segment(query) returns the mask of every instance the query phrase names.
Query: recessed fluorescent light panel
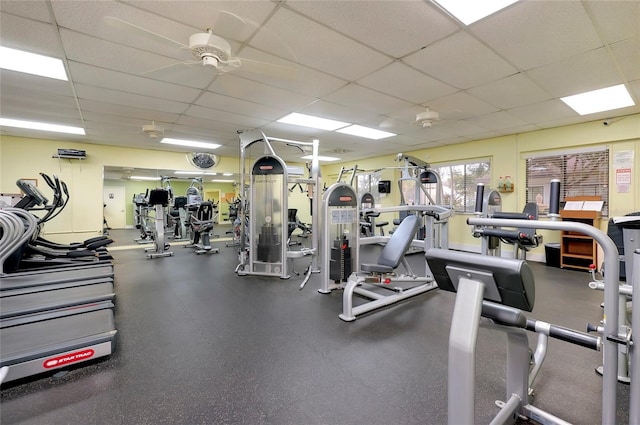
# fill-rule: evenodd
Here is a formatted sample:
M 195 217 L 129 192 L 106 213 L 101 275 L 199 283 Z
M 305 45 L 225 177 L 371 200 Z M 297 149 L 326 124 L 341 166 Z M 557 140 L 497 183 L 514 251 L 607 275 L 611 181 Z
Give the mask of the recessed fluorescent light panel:
M 278 120 L 277 122 L 314 128 L 323 130 L 332 131 L 349 125 L 350 123 L 343 122 L 297 113 L 292 113 Z
M 396 134 L 375 129 L 361 126 L 357 125 L 353 125 L 337 130 L 337 132 L 361 137 L 370 139 L 377 140 L 393 136 L 397 135 Z
M 41 55 L 0 46 L 0 68 L 15 71 L 51 78 L 68 81 L 68 78 L 62 60 Z
M 166 144 L 170 144 L 187 147 L 192 147 L 206 149 L 216 149 L 222 145 L 217 144 L 191 140 L 176 139 L 170 138 L 163 138 L 160 143 Z
M 85 135 L 85 131 L 83 128 L 45 123 L 12 119 L 0 118 L 0 127 L 11 127 L 47 131 L 81 135 Z
M 561 100 L 579 114 L 584 115 L 611 110 L 636 105 L 623 84 L 619 85 L 578 94 L 561 98 Z
M 466 25 L 468 25 L 494 13 L 518 1 L 519 0 L 434 0 L 434 2 L 438 4 L 456 18 Z
M 336 161 L 340 159 L 341 158 L 326 156 L 319 156 L 317 157 L 319 161 L 325 161 L 329 162 L 332 161 Z M 300 159 L 311 160 L 313 159 L 313 155 L 307 155 L 302 157 Z
M 179 175 L 217 175 L 217 173 L 206 172 L 196 171 L 175 171 L 174 174 Z
M 139 176 L 130 176 L 129 179 L 134 180 L 154 181 L 158 181 L 161 180 L 161 177 L 157 177 Z
M 234 180 L 217 179 L 212 179 L 211 182 L 226 183 L 234 183 Z

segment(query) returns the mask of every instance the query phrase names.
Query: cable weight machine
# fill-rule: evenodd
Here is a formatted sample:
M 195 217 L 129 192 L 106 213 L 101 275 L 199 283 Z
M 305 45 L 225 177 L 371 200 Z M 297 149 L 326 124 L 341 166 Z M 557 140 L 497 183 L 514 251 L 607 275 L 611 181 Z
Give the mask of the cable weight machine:
M 272 276 L 287 280 L 290 276 L 288 260 L 312 255 L 311 263 L 307 269 L 303 284 L 309 279 L 311 273 L 319 273 L 317 261 L 318 249 L 318 224 L 319 210 L 317 201 L 319 196 L 320 176 L 318 157 L 318 141 L 305 142 L 274 138 L 268 138 L 262 131 L 253 130 L 239 133 L 241 154 L 240 163 L 240 202 L 238 213 L 241 223 L 249 224 L 240 228 L 239 263 L 235 271 L 239 276 L 250 275 Z M 310 188 L 312 223 L 311 247 L 298 250 L 288 250 L 288 184 L 308 184 Z M 312 148 L 312 158 L 309 179 L 293 178 L 289 177 L 289 168 L 285 162 L 276 152 L 273 146 L 273 142 L 280 142 L 304 151 L 303 147 Z M 264 148 L 263 154 L 254 160 L 247 171 L 247 159 L 248 147 L 261 142 Z M 249 183 L 247 188 L 247 175 Z

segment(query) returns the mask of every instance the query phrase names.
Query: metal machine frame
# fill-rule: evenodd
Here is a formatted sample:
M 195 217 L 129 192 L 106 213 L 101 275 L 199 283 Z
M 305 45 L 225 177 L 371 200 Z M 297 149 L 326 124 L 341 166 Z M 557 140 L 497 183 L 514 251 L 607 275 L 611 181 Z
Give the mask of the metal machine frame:
M 268 138 L 262 131 L 253 130 L 240 133 L 240 190 L 241 204 L 238 212 L 241 223 L 245 223 L 249 216 L 249 224 L 248 235 L 245 226 L 241 226 L 240 235 L 239 263 L 235 270 L 239 276 L 250 275 L 272 276 L 286 279 L 290 278 L 288 259 L 300 258 L 308 255 L 312 256 L 311 263 L 305 274 L 304 283 L 310 278 L 310 274 L 319 272 L 317 265 L 318 243 L 318 220 L 319 212 L 318 203 L 320 183 L 320 171 L 318 159 L 318 141 L 305 142 L 274 138 Z M 286 222 L 288 207 L 288 186 L 291 183 L 309 184 L 312 189 L 312 222 L 311 249 L 289 251 L 286 242 L 288 238 Z M 282 223 L 257 223 L 256 217 L 260 215 L 262 206 L 258 205 L 257 198 L 266 194 L 257 194 L 255 180 L 257 175 L 268 176 L 277 174 L 282 176 L 282 184 L 276 196 L 280 199 L 279 212 Z M 277 155 L 272 145 L 273 142 L 280 142 L 299 147 L 312 147 L 312 158 L 309 179 L 290 179 L 285 161 Z M 258 248 L 259 236 L 258 225 L 273 225 L 276 229 L 275 238 L 280 241 L 279 253 L 271 258 L 274 253 L 267 248 L 266 260 L 258 260 Z M 246 199 L 246 162 L 247 148 L 257 142 L 264 143 L 264 154 L 253 162 L 249 174 L 250 184 L 249 199 Z M 264 221 L 269 221 L 273 218 L 267 214 Z
M 539 220 L 520 220 L 477 218 L 468 218 L 467 223 L 472 226 L 513 227 L 577 232 L 592 237 L 604 251 L 604 265 L 607 272 L 604 277 L 603 285 L 604 291 L 604 325 L 602 329 L 603 353 L 602 424 L 609 424 L 616 423 L 617 403 L 617 388 L 620 362 L 628 362 L 627 358 L 619 349 L 620 344 L 629 345 L 631 364 L 640 365 L 640 350 L 631 343 L 631 336 L 625 332 L 621 332 L 620 305 L 619 257 L 617 247 L 610 237 L 599 229 L 583 223 L 556 221 L 559 216 L 559 182 L 555 187 L 552 180 L 552 199 L 550 203 L 549 214 L 551 221 Z M 633 401 L 640 399 L 640 368 L 635 367 L 631 370 L 629 423 L 634 424 L 640 423 L 640 404 Z M 634 263 L 634 273 L 632 293 L 640 291 L 640 261 L 636 256 Z M 635 324 L 640 330 L 640 307 L 638 303 L 632 303 L 632 328 Z M 634 256 L 640 255 L 636 249 Z M 553 194 L 556 189 L 558 194 Z
M 345 321 L 354 321 L 357 316 L 429 291 L 437 287 L 432 278 L 425 261 L 425 276 L 417 276 L 411 269 L 407 261 L 403 257 L 402 262 L 407 272 L 402 274 L 388 273 L 366 273 L 360 272 L 359 251 L 361 242 L 359 224 L 359 199 L 354 189 L 346 183 L 336 183 L 327 189 L 324 195 L 322 209 L 324 222 L 323 231 L 323 240 L 321 253 L 322 265 L 320 293 L 327 294 L 336 289 L 343 289 L 343 309 L 339 317 Z M 341 226 L 353 225 L 353 229 L 345 229 L 350 236 L 349 243 L 351 250 L 351 268 L 355 269 L 349 276 L 347 280 L 337 282 L 330 277 L 331 241 L 331 228 L 336 225 Z M 411 210 L 432 208 L 434 206 L 406 206 L 374 210 L 384 212 L 403 210 L 407 211 Z M 384 244 L 389 241 L 391 237 L 378 237 L 362 238 L 367 239 L 367 243 L 380 243 Z M 354 306 L 354 294 L 369 299 L 365 303 Z M 428 241 L 411 240 L 411 246 L 425 247 Z M 444 216 L 449 211 L 442 211 Z M 391 295 L 385 292 L 391 290 Z
M 448 399 L 448 423 L 454 425 L 465 423 L 474 423 L 475 413 L 475 380 L 476 346 L 481 316 L 489 319 L 485 326 L 505 332 L 507 336 L 506 389 L 506 401 L 495 402 L 501 409 L 491 424 L 514 424 L 520 415 L 545 424 L 568 424 L 565 421 L 530 404 L 532 396 L 531 386 L 542 360 L 536 357 L 532 369 L 527 331 L 534 331 L 544 338 L 544 346 L 546 350 L 546 337 L 552 337 L 598 351 L 602 345 L 601 338 L 545 322 L 527 318 L 523 311 L 531 311 L 534 305 L 535 287 L 533 273 L 524 260 L 501 258 L 476 254 L 434 249 L 427 251 L 425 255 L 433 270 L 440 288 L 457 293 L 451 326 L 449 342 Z

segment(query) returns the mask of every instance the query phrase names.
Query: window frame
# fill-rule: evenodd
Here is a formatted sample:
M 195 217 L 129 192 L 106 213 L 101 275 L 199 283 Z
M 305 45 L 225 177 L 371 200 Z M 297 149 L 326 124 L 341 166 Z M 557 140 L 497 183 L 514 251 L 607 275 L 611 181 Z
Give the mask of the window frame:
M 463 214 L 473 214 L 475 207 L 475 200 L 476 188 L 478 183 L 483 183 L 488 187 L 491 179 L 491 165 L 492 159 L 489 157 L 483 157 L 436 164 L 432 164 L 431 168 L 439 173 L 442 179 L 443 195 L 443 204 L 453 209 L 456 213 Z M 463 173 L 458 175 L 457 181 L 450 185 L 450 180 L 454 174 L 450 171 L 454 167 L 463 167 Z M 470 168 L 475 166 L 480 167 L 487 167 L 481 175 L 474 178 L 470 174 Z M 456 203 L 456 199 L 461 200 Z
M 603 217 L 608 217 L 609 213 L 610 191 L 610 166 L 611 150 L 607 145 L 590 148 L 556 151 L 547 151 L 528 154 L 523 156 L 525 163 L 525 178 L 526 202 L 536 202 L 533 188 L 544 186 L 544 190 L 542 204 L 539 204 L 540 214 L 548 213 L 550 179 L 559 179 L 561 183 L 560 204 L 562 208 L 566 202 L 566 197 L 583 196 L 600 196 L 604 203 L 601 213 Z

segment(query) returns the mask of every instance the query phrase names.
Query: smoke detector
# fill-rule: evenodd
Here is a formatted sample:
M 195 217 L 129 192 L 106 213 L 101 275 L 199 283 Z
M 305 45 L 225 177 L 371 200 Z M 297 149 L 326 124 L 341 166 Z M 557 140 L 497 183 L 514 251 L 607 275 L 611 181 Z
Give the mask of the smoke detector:
M 425 111 L 417 114 L 415 120 L 412 124 L 424 128 L 428 128 L 432 127 L 434 121 L 439 120 L 439 113 L 435 111 L 431 111 L 428 106 Z
M 152 121 L 152 123 L 147 125 L 143 125 L 142 130 L 150 139 L 154 140 L 158 140 L 162 138 L 164 134 L 164 130 L 163 128 L 156 125 L 154 121 Z

